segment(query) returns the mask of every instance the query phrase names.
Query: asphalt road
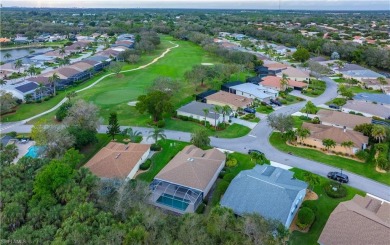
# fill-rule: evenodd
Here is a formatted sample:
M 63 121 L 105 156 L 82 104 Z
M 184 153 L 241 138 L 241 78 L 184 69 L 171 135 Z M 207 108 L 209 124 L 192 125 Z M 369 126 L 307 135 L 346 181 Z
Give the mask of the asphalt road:
M 273 129 L 269 127 L 266 120 L 262 120 L 257 126 L 253 128 L 249 134 L 243 137 L 231 139 L 211 137 L 211 145 L 215 147 L 243 153 L 247 153 L 249 149 L 256 149 L 264 152 L 266 156 L 269 160 L 290 166 L 306 170 L 322 176 L 326 176 L 328 172 L 340 170 L 331 166 L 310 160 L 287 154 L 276 149 L 269 143 L 269 137 Z M 350 180 L 349 185 L 383 199 L 390 201 L 390 187 L 370 179 L 346 171 L 342 171 L 349 175 Z M 317 105 L 325 103 L 333 98 L 337 97 L 337 85 L 334 81 L 327 77 L 322 77 L 321 79 L 327 83 L 327 89 L 321 96 L 312 99 L 312 102 Z M 25 121 L 20 122 L 6 123 L 1 125 L 1 132 L 6 133 L 11 131 L 15 131 L 19 133 L 29 133 L 33 125 L 24 125 Z M 170 130 L 165 130 L 166 138 L 190 142 L 190 133 Z M 303 102 L 280 108 L 273 113 L 293 114 L 298 111 L 304 106 L 306 102 Z M 149 134 L 151 128 L 133 127 L 132 128 L 141 132 L 144 136 Z M 99 129 L 99 133 L 106 133 L 106 126 L 102 125 Z

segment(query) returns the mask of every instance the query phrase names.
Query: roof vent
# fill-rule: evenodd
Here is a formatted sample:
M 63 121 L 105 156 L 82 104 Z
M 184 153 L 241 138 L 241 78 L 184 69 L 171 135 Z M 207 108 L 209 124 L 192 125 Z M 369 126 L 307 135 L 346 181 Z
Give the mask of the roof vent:
M 195 160 L 192 158 L 188 158 L 187 161 L 192 162 Z
M 115 158 L 116 159 L 118 159 L 120 157 L 121 153 L 118 153 Z
M 129 146 L 128 144 L 125 148 L 125 150 L 128 150 Z

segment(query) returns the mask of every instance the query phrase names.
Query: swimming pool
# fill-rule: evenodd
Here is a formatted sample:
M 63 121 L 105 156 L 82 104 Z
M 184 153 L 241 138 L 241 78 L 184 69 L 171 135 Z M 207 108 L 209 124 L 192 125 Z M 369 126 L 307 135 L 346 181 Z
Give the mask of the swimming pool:
M 43 148 L 42 146 L 32 146 L 30 147 L 29 147 L 28 151 L 25 155 L 26 157 L 37 158 L 42 154 Z
M 189 204 L 189 202 L 188 200 L 172 196 L 173 195 L 163 194 L 157 199 L 157 201 L 156 202 L 164 205 L 167 206 L 184 211 L 185 211 Z

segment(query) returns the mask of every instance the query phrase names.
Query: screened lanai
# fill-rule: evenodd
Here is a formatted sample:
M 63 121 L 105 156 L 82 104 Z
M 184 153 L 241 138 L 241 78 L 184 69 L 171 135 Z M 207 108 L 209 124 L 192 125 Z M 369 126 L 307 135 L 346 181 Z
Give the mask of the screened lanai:
M 167 209 L 174 209 L 171 211 L 182 213 L 190 212 L 194 212 L 197 208 L 201 202 L 203 198 L 203 193 L 199 190 L 171 183 L 158 179 L 154 179 L 151 185 L 152 193 L 151 201 L 158 206 L 162 206 Z

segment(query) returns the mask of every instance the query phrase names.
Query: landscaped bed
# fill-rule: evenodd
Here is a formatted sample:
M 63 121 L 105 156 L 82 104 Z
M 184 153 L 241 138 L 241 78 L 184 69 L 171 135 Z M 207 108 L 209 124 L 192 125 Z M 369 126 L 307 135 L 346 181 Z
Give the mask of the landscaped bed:
M 313 149 L 309 149 L 294 147 L 286 144 L 286 141 L 279 132 L 275 132 L 271 134 L 270 143 L 276 148 L 281 151 L 286 152 L 290 152 L 295 155 L 304 158 L 323 163 L 333 166 L 337 168 L 342 168 L 346 170 L 377 181 L 385 184 L 390 185 L 390 173 L 378 173 L 375 169 L 375 163 L 362 163 L 354 160 L 348 159 L 338 156 L 332 155 L 328 155 L 321 152 Z

